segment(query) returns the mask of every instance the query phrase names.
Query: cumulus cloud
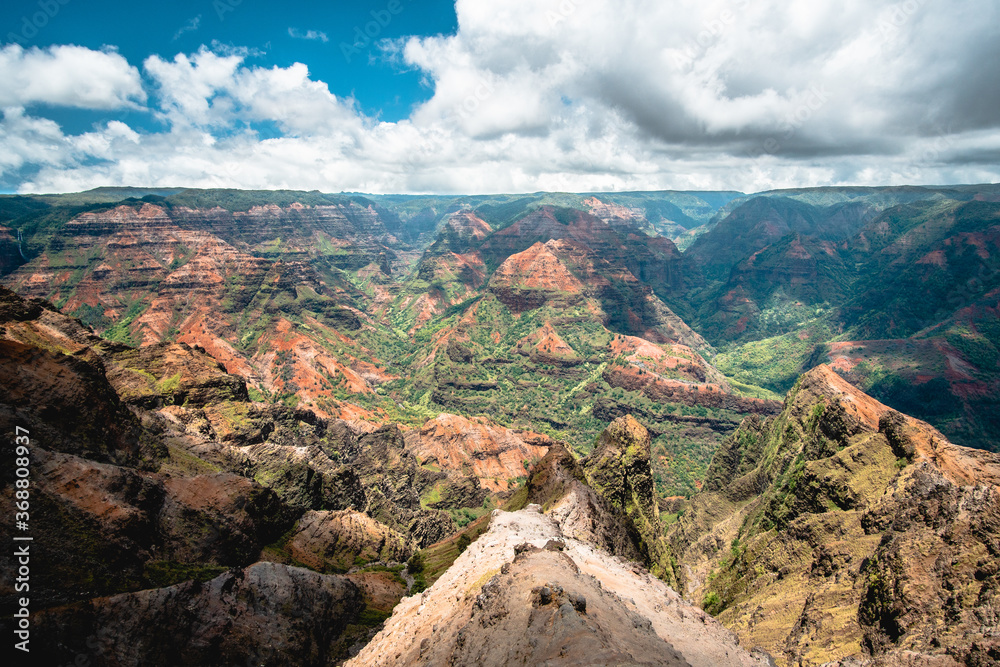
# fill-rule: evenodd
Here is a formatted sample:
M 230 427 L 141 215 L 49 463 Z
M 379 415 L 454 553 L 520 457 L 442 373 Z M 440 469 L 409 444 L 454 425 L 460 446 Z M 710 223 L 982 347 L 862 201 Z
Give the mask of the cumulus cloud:
M 154 84 L 160 103 L 159 115 L 174 128 L 190 127 L 224 129 L 243 122 L 270 121 L 276 123 L 284 132 L 295 135 L 317 135 L 330 136 L 343 132 L 344 128 L 358 127 L 361 121 L 351 99 L 341 99 L 332 94 L 325 83 L 310 79 L 307 65 L 296 63 L 286 68 L 274 67 L 270 69 L 244 66 L 245 54 L 237 52 L 221 54 L 203 48 L 193 55 L 178 54 L 171 62 L 154 55 L 145 60 L 144 68 Z
M 107 110 L 125 107 L 133 107 L 146 100 L 138 70 L 119 54 L 112 51 L 97 51 L 73 45 L 52 46 L 45 49 L 34 47 L 26 50 L 16 43 L 0 48 L 0 106 L 23 106 L 40 103 L 60 106 Z
M 1000 181 L 1000 88 L 993 63 L 1000 61 L 1000 8 L 989 0 L 963 0 L 948 4 L 919 0 L 667 0 L 457 0 L 458 31 L 452 35 L 410 38 L 382 44 L 388 58 L 422 73 L 433 94 L 405 120 L 389 123 L 365 116 L 353 99 L 336 96 L 301 63 L 269 68 L 248 65 L 246 51 L 204 48 L 168 59 L 153 55 L 142 64 L 155 113 L 168 127 L 163 133 L 146 134 L 109 124 L 77 138 L 20 109 L 5 113 L 0 136 L 16 148 L 0 165 L 8 175 L 33 164 L 31 175 L 17 180 L 20 190 L 66 190 L 115 183 L 410 192 L 492 192 L 496 191 L 731 188 L 745 191 L 813 185 Z M 144 100 L 137 72 L 121 60 L 137 87 L 119 89 L 119 100 Z M 0 103 L 21 109 L 40 96 L 21 93 L 0 93 Z M 261 122 L 277 127 L 279 136 L 262 140 L 252 128 Z

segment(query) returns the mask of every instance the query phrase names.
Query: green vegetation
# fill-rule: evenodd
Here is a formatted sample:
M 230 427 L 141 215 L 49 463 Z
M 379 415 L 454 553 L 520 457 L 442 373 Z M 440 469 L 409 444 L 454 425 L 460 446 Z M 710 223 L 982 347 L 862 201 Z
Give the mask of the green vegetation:
M 822 325 L 799 333 L 790 333 L 727 348 L 713 359 L 713 363 L 719 370 L 739 383 L 764 388 L 779 395 L 788 391 L 800 375 L 823 361 L 823 344 L 830 336 L 829 331 Z
M 137 338 L 130 330 L 130 326 L 149 306 L 148 302 L 141 300 L 137 300 L 127 307 L 128 308 L 122 317 L 114 324 L 103 331 L 101 335 L 110 341 L 119 342 L 134 346 L 138 346 L 140 341 Z
M 703 598 L 701 605 L 702 609 L 707 613 L 716 616 L 723 611 L 724 607 L 721 599 L 717 593 L 713 591 L 709 591 Z

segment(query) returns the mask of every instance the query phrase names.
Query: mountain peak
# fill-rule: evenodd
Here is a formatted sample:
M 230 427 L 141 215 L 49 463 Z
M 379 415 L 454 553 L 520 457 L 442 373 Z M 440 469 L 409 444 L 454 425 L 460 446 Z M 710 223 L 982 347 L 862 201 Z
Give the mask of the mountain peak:
M 534 309 L 550 301 L 568 305 L 581 299 L 586 287 L 562 263 L 552 250 L 553 241 L 547 243 L 537 242 L 525 250 L 510 256 L 502 263 L 490 280 L 490 288 L 504 304 L 516 312 Z
M 651 440 L 648 430 L 629 413 L 614 420 L 601 434 L 597 447 L 585 464 L 587 474 L 596 490 L 616 507 L 625 511 L 632 505 L 646 510 L 653 505 L 653 495 L 652 474 L 650 466 L 650 451 Z
M 492 227 L 485 221 L 480 218 L 471 210 L 462 210 L 450 215 L 446 224 L 448 231 L 453 234 L 464 240 L 472 240 L 479 241 L 485 238 L 493 231 Z
M 996 605 L 998 535 L 1000 531 L 1000 455 L 953 445 L 932 426 L 889 408 L 848 383 L 824 364 L 803 375 L 789 393 L 780 416 L 764 421 L 750 418 L 718 448 L 706 478 L 705 491 L 694 498 L 667 535 L 673 552 L 684 564 L 685 590 L 742 637 L 796 664 L 819 664 L 848 656 L 881 657 L 887 665 L 919 657 L 922 664 L 977 664 L 969 648 L 994 655 L 998 647 L 991 630 L 977 620 Z

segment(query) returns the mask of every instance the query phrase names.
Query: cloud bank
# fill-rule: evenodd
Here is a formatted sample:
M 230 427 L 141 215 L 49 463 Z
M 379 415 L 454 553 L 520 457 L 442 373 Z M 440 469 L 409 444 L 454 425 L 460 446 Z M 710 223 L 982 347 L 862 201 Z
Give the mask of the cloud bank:
M 166 59 L 153 55 L 137 66 L 116 53 L 69 46 L 25 50 L 15 44 L 0 49 L 0 145 L 0 182 L 24 192 L 72 191 L 106 184 L 313 189 L 328 191 L 479 193 L 547 190 L 680 189 L 760 189 L 819 185 L 982 182 L 1000 180 L 1000 9 L 993 0 L 812 1 L 578 0 L 457 0 L 458 29 L 455 35 L 412 38 L 381 44 L 384 58 L 421 72 L 434 94 L 403 121 L 391 123 L 364 115 L 354 99 L 335 95 L 326 82 L 312 79 L 306 64 L 267 68 L 254 65 L 245 52 L 207 48 Z M 138 132 L 116 119 L 79 135 L 67 134 L 44 115 L 45 105 L 107 110 L 138 107 L 162 123 L 162 132 Z

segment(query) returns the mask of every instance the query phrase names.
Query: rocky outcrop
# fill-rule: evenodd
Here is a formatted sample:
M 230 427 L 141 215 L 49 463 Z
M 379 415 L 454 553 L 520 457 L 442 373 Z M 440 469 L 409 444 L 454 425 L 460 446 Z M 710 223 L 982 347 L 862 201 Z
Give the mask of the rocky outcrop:
M 708 473 L 704 492 L 695 497 L 669 532 L 670 543 L 681 564 L 685 590 L 749 643 L 761 644 L 785 664 L 817 665 L 835 660 L 875 660 L 879 664 L 986 664 L 1000 649 L 995 609 L 1000 598 L 1000 571 L 994 565 L 1000 553 L 1000 459 L 996 455 L 955 446 L 930 426 L 894 411 L 849 385 L 826 365 L 806 373 L 788 395 L 781 415 L 765 420 L 750 417 L 719 450 Z
M 11 434 L 17 425 L 31 432 L 33 542 L 51 556 L 33 567 L 32 597 L 35 608 L 191 579 L 202 579 L 222 568 L 251 565 L 268 545 L 290 530 L 304 510 L 356 510 L 326 521 L 330 513 L 310 514 L 293 544 L 299 555 L 323 569 L 346 569 L 363 560 L 405 560 L 414 546 L 436 542 L 456 529 L 447 513 L 422 508 L 420 494 L 447 475 L 422 468 L 407 450 L 398 427 L 369 428 L 323 419 L 311 411 L 247 402 L 245 383 L 223 371 L 204 351 L 181 344 L 162 344 L 136 349 L 102 340 L 75 321 L 38 302 L 26 301 L 5 290 L 0 293 L 0 370 L 6 391 L 0 398 L 0 419 Z M 0 580 L 0 603 L 8 610 L 14 591 L 10 577 Z M 3 511 L 14 513 L 14 486 L 10 483 L 0 497 Z M 9 566 L 10 553 L 0 557 Z
M 583 468 L 570 451 L 562 444 L 556 444 L 532 470 L 532 474 L 526 485 L 526 503 L 537 504 L 557 520 L 564 534 L 592 545 L 627 561 L 642 563 L 646 557 L 642 549 L 641 536 L 622 509 L 614 507 L 608 500 L 600 495 L 589 485 Z
M 674 576 L 670 563 L 670 552 L 663 536 L 663 530 L 654 493 L 655 487 L 650 461 L 650 437 L 648 431 L 629 414 L 612 422 L 602 434 L 594 451 L 582 464 L 589 483 L 612 507 L 628 517 L 640 538 L 640 550 L 655 574 L 672 582 Z
M 123 399 L 128 403 L 152 409 L 174 404 L 198 407 L 228 401 L 248 401 L 246 382 L 226 372 L 224 367 L 201 348 L 190 346 L 184 343 L 160 343 L 137 349 L 124 349 L 113 354 L 109 380 Z
M 358 564 L 372 562 L 404 562 L 413 554 L 413 541 L 397 532 L 361 513 L 352 510 L 336 511 L 309 511 L 302 516 L 285 548 L 293 560 L 319 572 L 345 572 Z
M 488 531 L 461 554 L 450 569 L 427 591 L 401 601 L 379 635 L 347 664 L 353 666 L 467 664 L 501 665 L 530 664 L 567 665 L 619 664 L 718 666 L 723 665 L 767 665 L 765 655 L 752 655 L 740 647 L 733 636 L 710 617 L 683 602 L 672 590 L 639 568 L 627 564 L 582 541 L 564 534 L 557 520 L 534 504 L 518 512 L 494 512 Z
M 662 294 L 675 292 L 698 280 L 689 269 L 689 263 L 670 239 L 659 236 L 648 236 L 630 222 L 619 221 L 612 226 L 593 215 L 577 210 L 543 206 L 487 238 L 479 250 L 489 266 L 497 266 L 510 256 L 523 251 L 537 242 L 548 244 L 551 240 L 573 249 L 573 254 L 579 257 L 586 256 L 606 282 L 612 282 L 629 274 Z
M 0 426 L 12 434 L 17 425 L 32 431 L 32 437 L 50 449 L 89 457 L 100 461 L 138 464 L 141 458 L 157 457 L 157 450 L 144 435 L 137 419 L 123 403 L 109 382 L 104 362 L 89 346 L 80 326 L 70 321 L 79 332 L 76 337 L 81 343 L 52 328 L 51 321 L 61 322 L 69 319 L 48 310 L 40 303 L 24 301 L 6 289 L 0 287 L 0 384 L 5 388 L 0 400 Z
M 721 384 L 675 378 L 663 375 L 647 369 L 644 364 L 631 362 L 628 358 L 619 358 L 604 370 L 602 377 L 609 385 L 631 391 L 639 391 L 652 401 L 660 403 L 680 403 L 692 406 L 698 405 L 744 413 L 761 414 L 775 414 L 780 411 L 781 404 L 776 401 L 739 396 L 733 393 L 723 378 Z M 707 369 L 714 376 L 722 377 L 716 369 L 705 364 L 702 368 L 697 365 L 689 367 L 697 378 Z
M 567 344 L 559 335 L 550 322 L 546 322 L 541 329 L 521 339 L 516 346 L 517 353 L 524 355 L 537 364 L 547 364 L 559 366 L 574 366 L 583 362 L 572 347 Z
M 407 449 L 402 432 L 394 425 L 365 430 L 356 429 L 346 422 L 324 420 L 309 412 L 273 407 L 266 408 L 248 407 L 237 411 L 205 410 L 216 429 L 224 428 L 228 422 L 235 422 L 240 430 L 229 436 L 231 444 L 221 447 L 202 435 L 200 444 L 190 444 L 195 453 L 226 468 L 239 472 L 274 490 L 283 501 L 301 510 L 356 510 L 415 540 L 421 546 L 436 542 L 455 530 L 455 526 L 446 513 L 421 507 L 421 494 L 448 476 L 444 473 L 423 468 Z M 481 504 L 481 496 L 474 506 Z
M 560 261 L 552 251 L 549 244 L 538 242 L 526 250 L 508 257 L 490 279 L 489 289 L 502 302 L 515 313 L 534 309 L 549 304 L 559 307 L 566 307 L 582 300 L 585 287 Z
M 477 216 L 472 210 L 467 209 L 459 211 L 448 216 L 439 234 L 438 241 L 430 248 L 431 252 L 437 250 L 439 246 L 445 246 L 454 253 L 462 253 L 473 247 L 484 240 L 493 230 L 489 224 Z
M 581 203 L 588 208 L 591 214 L 609 224 L 617 222 L 628 222 L 639 226 L 647 222 L 643 210 L 639 208 L 623 206 L 618 204 L 603 202 L 594 195 Z
M 444 413 L 427 422 L 418 430 L 408 432 L 405 437 L 406 446 L 425 467 L 438 467 L 451 477 L 472 475 L 482 488 L 494 492 L 505 492 L 514 488 L 518 480 L 526 477 L 533 463 L 544 456 L 553 442 L 549 437 L 532 432 L 516 431 L 500 426 L 483 417 L 468 418 Z
M 213 567 L 244 566 L 254 562 L 262 548 L 291 527 L 297 514 L 281 504 L 275 494 L 250 480 L 224 472 L 190 477 L 158 474 L 93 461 L 73 455 L 50 452 L 36 444 L 32 456 L 32 545 L 47 557 L 33 561 L 31 591 L 36 608 L 147 586 L 165 578 L 183 579 Z M 13 578 L 6 573 L 0 580 L 0 593 L 5 608 L 15 596 Z M 0 507 L 14 515 L 13 487 L 8 487 L 0 497 Z M 14 557 L 5 553 L 0 558 L 5 573 L 16 572 Z
M 323 575 L 308 570 L 271 563 L 258 563 L 246 568 L 236 568 L 204 583 L 188 582 L 174 586 L 107 597 L 37 615 L 30 655 L 37 664 L 79 664 L 79 655 L 87 658 L 88 664 L 103 666 L 245 665 L 296 665 L 325 666 L 337 664 L 347 649 L 339 642 L 349 624 L 356 622 L 364 606 L 359 588 L 345 577 Z

